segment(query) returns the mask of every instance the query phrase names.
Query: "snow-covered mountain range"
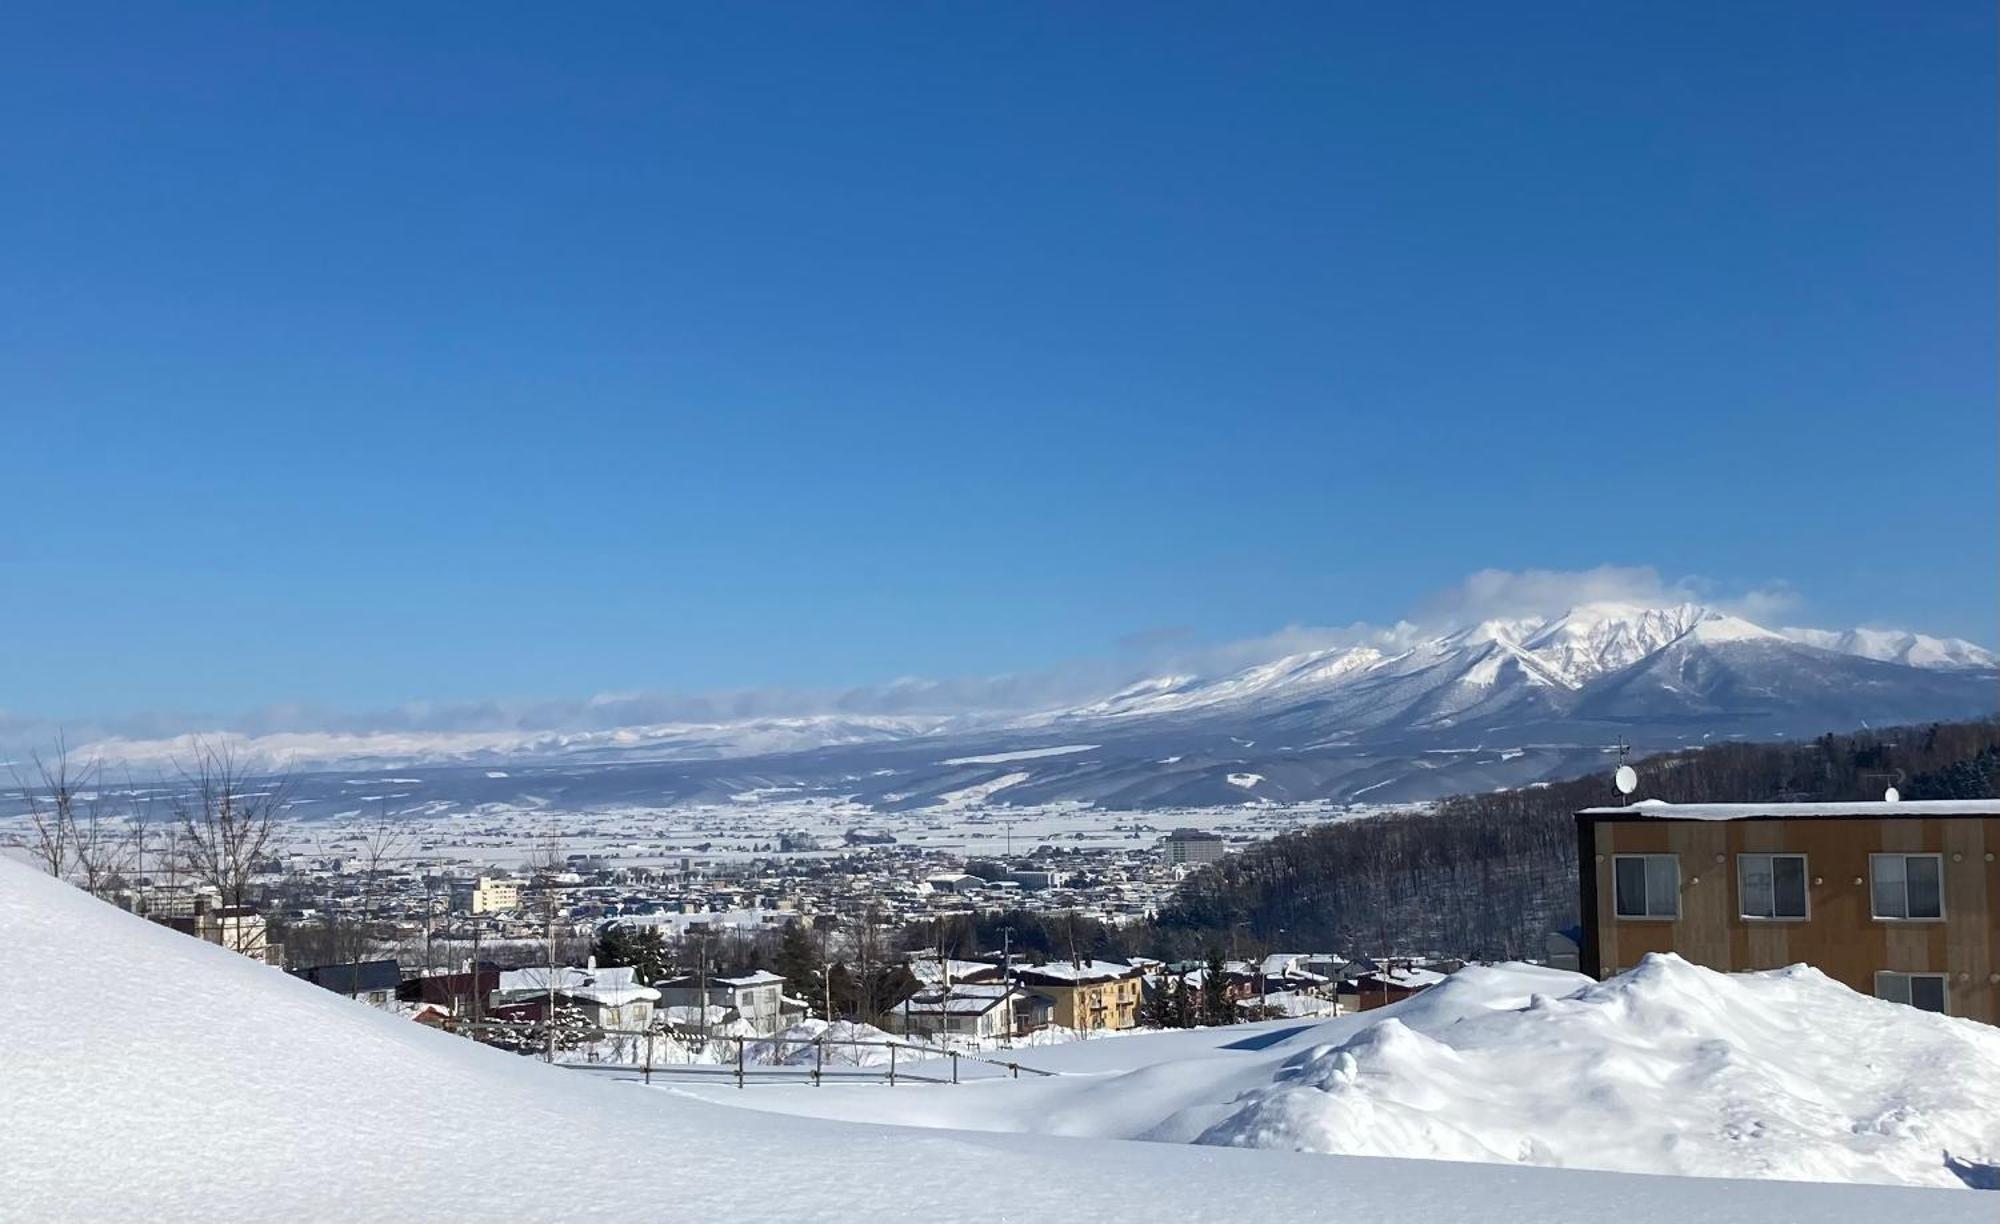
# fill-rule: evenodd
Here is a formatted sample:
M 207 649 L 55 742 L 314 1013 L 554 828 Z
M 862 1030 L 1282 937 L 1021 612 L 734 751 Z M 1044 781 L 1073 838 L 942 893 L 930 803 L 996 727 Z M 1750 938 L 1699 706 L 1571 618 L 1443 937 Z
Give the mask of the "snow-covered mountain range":
M 1385 649 L 1375 644 L 1300 653 L 1217 678 L 1169 677 L 1144 680 L 1101 701 L 1050 716 L 1052 721 L 1112 720 L 1241 710 L 1253 714 L 1311 701 L 1319 714 L 1335 712 L 1353 728 L 1441 729 L 1501 715 L 1556 713 L 1619 704 L 1602 700 L 1613 677 L 1628 698 L 1645 689 L 1651 710 L 1678 705 L 1689 713 L 1733 714 L 1744 705 L 1740 681 L 1764 681 L 1757 695 L 1784 703 L 1801 695 L 1790 690 L 1827 671 L 1879 681 L 1887 674 L 1844 666 L 1849 658 L 1897 664 L 1917 672 L 1980 672 L 1996 667 L 1996 654 L 1967 641 L 1891 631 L 1768 630 L 1741 618 L 1692 604 L 1658 608 L 1604 603 L 1579 606 L 1554 617 L 1492 620 Z M 1903 677 L 1918 689 L 1930 687 L 1924 677 Z
M 886 809 L 926 806 L 972 792 L 988 803 L 1079 801 L 1134 807 L 1312 800 L 1402 801 L 1565 777 L 1590 769 L 1621 738 L 1641 753 L 1725 738 L 1769 739 L 1880 725 L 1992 715 L 2000 705 L 2000 658 L 1969 641 L 1882 630 L 1769 629 L 1709 607 L 1594 603 L 1547 617 L 1494 620 L 1441 632 L 1399 631 L 1362 644 L 1306 651 L 1219 676 L 1169 675 L 1148 678 L 1084 704 L 1023 714 L 766 719 L 751 723 L 633 727 L 576 733 L 504 732 L 265 737 L 242 745 L 247 752 L 308 768 L 482 767 L 488 784 L 505 774 L 560 772 L 571 802 L 688 802 L 771 788 L 854 797 Z M 98 749 L 111 759 L 164 759 L 177 745 L 119 742 Z

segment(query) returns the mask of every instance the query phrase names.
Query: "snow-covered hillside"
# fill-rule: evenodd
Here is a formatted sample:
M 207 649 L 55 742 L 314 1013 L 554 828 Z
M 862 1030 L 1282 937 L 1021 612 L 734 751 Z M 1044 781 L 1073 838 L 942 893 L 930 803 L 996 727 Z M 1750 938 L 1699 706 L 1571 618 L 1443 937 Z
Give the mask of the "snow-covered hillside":
M 980 1086 L 975 1093 L 870 1094 L 854 1087 L 814 1092 L 779 1088 L 738 1098 L 752 1107 L 867 1120 L 1310 1152 L 1409 1157 L 1732 1178 L 1778 1178 L 1961 1187 L 2000 1176 L 2000 1030 L 1863 997 L 1808 968 L 1728 976 L 1658 955 L 1609 982 L 1524 965 L 1467 969 L 1431 991 L 1391 1008 L 1313 1025 L 1282 1024 L 1104 1041 L 1035 1052 L 1036 1065 L 1089 1074 L 1082 1078 Z
M 573 1221 L 615 1212 L 689 1221 L 742 1218 L 748 1211 L 794 1221 L 845 1221 L 895 1215 L 1038 1222 L 1053 1218 L 1291 1219 L 1322 1214 L 1334 1194 L 1343 1213 L 1465 1224 L 1496 1219 L 1748 1224 L 1795 1219 L 1895 1218 L 1901 1224 L 1973 1220 L 1988 1204 L 1969 1192 L 1715 1181 L 970 1133 L 943 1133 L 759 1114 L 541 1066 L 368 1009 L 220 949 L 121 913 L 11 861 L 0 860 L 1 1077 L 8 1115 L 0 1129 L 0 1221 L 119 1221 L 188 1218 L 260 1220 Z M 1004 1084 L 875 1089 L 887 1101 L 962 1093 L 961 1106 L 1003 1105 Z M 1095 1086 L 1107 1111 L 1120 1091 L 1101 1076 L 1044 1082 Z M 1208 1058 L 1261 1066 L 1267 1059 L 1209 1050 Z

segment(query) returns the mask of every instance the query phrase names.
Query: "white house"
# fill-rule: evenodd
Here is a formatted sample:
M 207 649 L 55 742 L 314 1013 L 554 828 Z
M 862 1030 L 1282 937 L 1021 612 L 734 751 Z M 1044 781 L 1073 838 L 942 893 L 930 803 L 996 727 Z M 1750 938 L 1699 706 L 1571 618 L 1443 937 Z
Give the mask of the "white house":
M 1022 1035 L 1048 1024 L 1053 1006 L 1052 1000 L 1010 984 L 994 982 L 925 987 L 890 1011 L 888 1019 L 891 1031 L 922 1039 L 953 1038 L 987 1041 Z
M 658 994 L 664 1005 L 674 1009 L 691 1009 L 689 1014 L 700 1015 L 695 1009 L 705 1006 L 725 1009 L 725 1019 L 742 1021 L 754 1036 L 771 1036 L 783 1030 L 789 1022 L 783 991 L 784 979 L 775 973 L 759 970 L 746 975 L 731 977 L 708 977 L 704 999 L 702 980 L 696 975 L 684 975 L 658 983 Z
M 584 968 L 562 967 L 555 970 L 554 989 L 560 1000 L 576 1005 L 595 1026 L 607 1030 L 643 1030 L 650 1025 L 662 992 L 636 981 L 636 970 L 630 967 L 596 967 L 592 965 Z M 549 994 L 551 975 L 546 966 L 502 972 L 495 1001 L 501 1003 L 531 1001 Z

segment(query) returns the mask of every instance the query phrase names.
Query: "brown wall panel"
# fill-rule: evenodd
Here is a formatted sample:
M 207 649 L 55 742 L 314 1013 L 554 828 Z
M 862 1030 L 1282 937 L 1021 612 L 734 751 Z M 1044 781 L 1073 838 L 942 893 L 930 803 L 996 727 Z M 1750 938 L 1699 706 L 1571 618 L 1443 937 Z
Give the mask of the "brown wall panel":
M 1593 827 L 1598 902 L 1595 916 L 1602 969 L 1607 973 L 1630 968 L 1647 952 L 1674 951 L 1694 962 L 1725 970 L 1770 969 L 1804 961 L 1861 992 L 1873 994 L 1876 971 L 1947 972 L 1950 1013 L 2000 1024 L 2000 921 L 1994 902 L 2000 899 L 2000 856 L 1986 858 L 2000 847 L 2000 818 L 1944 818 L 1776 818 L 1718 822 L 1668 819 L 1597 821 Z M 1944 854 L 1945 922 L 1875 920 L 1870 899 L 1871 854 L 1883 852 Z M 1806 854 L 1810 918 L 1804 922 L 1742 918 L 1736 857 L 1757 851 Z M 1682 916 L 1676 921 L 1622 920 L 1615 916 L 1611 865 L 1614 854 L 1675 852 L 1682 861 Z

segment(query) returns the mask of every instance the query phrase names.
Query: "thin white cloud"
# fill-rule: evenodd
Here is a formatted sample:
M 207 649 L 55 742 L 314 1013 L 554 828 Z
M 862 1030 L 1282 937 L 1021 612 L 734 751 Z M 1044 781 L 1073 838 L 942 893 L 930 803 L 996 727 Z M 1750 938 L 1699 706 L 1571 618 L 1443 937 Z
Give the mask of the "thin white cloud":
M 1697 576 L 1666 578 L 1651 566 L 1604 565 L 1582 570 L 1482 570 L 1419 601 L 1405 616 L 1387 623 L 1356 622 L 1342 626 L 1292 625 L 1251 639 L 1203 644 L 1182 628 L 1140 630 L 1121 640 L 1114 654 L 1029 672 L 939 679 L 914 677 L 840 690 L 756 689 L 708 693 L 606 692 L 579 698 L 409 704 L 367 711 L 340 711 L 300 704 L 267 707 L 227 718 L 158 712 L 66 726 L 0 711 L 0 755 L 49 742 L 60 730 L 72 744 L 102 743 L 108 754 L 160 758 L 193 731 L 233 741 L 274 759 L 294 752 L 304 759 L 340 745 L 383 757 L 418 753 L 424 744 L 442 744 L 469 755 L 554 743 L 588 747 L 616 735 L 728 739 L 744 750 L 791 744 L 798 720 L 851 720 L 863 734 L 871 720 L 906 720 L 909 726 L 958 726 L 1091 701 L 1141 678 L 1166 674 L 1217 675 L 1302 652 L 1366 645 L 1393 652 L 1424 636 L 1491 619 L 1551 616 L 1583 603 L 1620 602 L 1652 607 L 1697 602 L 1768 625 L 1800 604 L 1796 590 L 1779 581 L 1734 590 Z
M 1704 604 L 1753 621 L 1787 611 L 1799 604 L 1797 594 L 1788 584 L 1776 583 L 1738 591 L 1725 591 L 1714 581 L 1695 576 L 1666 579 L 1652 566 L 1606 565 L 1582 570 L 1482 570 L 1420 602 L 1412 618 L 1427 628 L 1453 628 L 1488 620 L 1555 615 L 1582 604 L 1611 602 L 1657 607 L 1688 603 Z

